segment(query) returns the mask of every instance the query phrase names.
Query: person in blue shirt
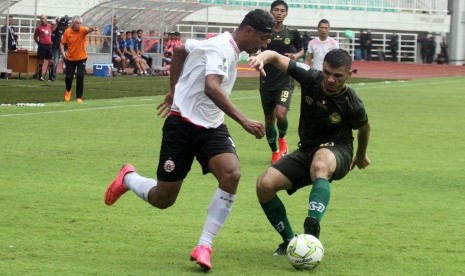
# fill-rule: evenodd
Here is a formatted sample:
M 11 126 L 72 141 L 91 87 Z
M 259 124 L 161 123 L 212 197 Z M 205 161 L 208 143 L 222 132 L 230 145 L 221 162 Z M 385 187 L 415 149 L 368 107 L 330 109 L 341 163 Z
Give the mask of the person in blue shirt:
M 146 69 L 143 65 L 142 60 L 137 54 L 135 50 L 135 44 L 132 38 L 132 32 L 130 31 L 126 31 L 126 45 L 125 56 L 129 59 L 131 64 L 134 64 L 135 68 L 134 73 L 139 75 L 146 74 Z
M 137 48 L 137 52 L 140 56 L 141 58 L 145 60 L 148 66 L 147 72 L 148 71 L 150 74 L 152 70 L 151 70 L 153 62 L 153 58 L 147 53 L 144 51 L 143 44 L 143 30 L 139 29 L 136 33 Z M 133 40 L 134 38 L 134 32 L 133 34 Z
M 113 23 L 105 26 L 102 33 L 103 34 L 102 51 L 104 53 L 109 53 L 111 49 L 115 47 L 116 43 L 117 37 L 119 34 L 119 30 L 117 26 L 118 20 L 116 16 L 114 16 L 113 19 Z M 113 42 L 110 41 L 113 40 Z M 113 33 L 112 31 L 113 28 Z

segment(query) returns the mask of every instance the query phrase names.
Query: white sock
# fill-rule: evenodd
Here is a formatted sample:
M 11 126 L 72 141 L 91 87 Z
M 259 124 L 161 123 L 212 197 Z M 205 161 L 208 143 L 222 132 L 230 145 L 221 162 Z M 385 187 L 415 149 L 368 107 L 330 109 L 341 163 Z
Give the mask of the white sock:
M 229 215 L 231 211 L 232 205 L 234 202 L 235 196 L 234 194 L 230 194 L 218 188 L 215 193 L 210 204 L 208 209 L 206 221 L 201 235 L 199 241 L 198 245 L 206 245 L 212 247 L 213 239 L 217 234 L 224 224 L 226 219 Z
M 141 176 L 135 172 L 131 172 L 133 173 L 127 173 L 124 177 L 123 181 L 126 187 L 131 190 L 138 196 L 142 199 L 146 201 L 147 201 L 148 194 L 151 189 L 157 186 L 157 181 L 153 179 L 148 178 Z

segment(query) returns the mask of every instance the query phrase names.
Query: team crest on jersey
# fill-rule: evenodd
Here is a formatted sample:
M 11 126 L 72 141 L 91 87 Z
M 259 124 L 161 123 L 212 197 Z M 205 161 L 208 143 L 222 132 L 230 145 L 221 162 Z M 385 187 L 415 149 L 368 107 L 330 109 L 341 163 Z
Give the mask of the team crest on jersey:
M 284 43 L 286 45 L 290 45 L 291 41 L 290 38 L 285 38 Z
M 174 171 L 175 167 L 175 163 L 171 160 L 166 160 L 163 166 L 165 171 L 169 173 Z
M 332 113 L 329 117 L 330 121 L 334 124 L 339 124 L 341 121 L 341 115 L 339 113 L 335 112 L 336 113 Z

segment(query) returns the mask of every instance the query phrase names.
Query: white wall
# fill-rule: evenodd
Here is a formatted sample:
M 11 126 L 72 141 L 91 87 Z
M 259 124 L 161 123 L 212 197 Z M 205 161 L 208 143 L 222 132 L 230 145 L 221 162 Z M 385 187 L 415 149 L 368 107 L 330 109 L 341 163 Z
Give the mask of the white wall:
M 356 29 L 369 28 L 373 30 L 395 30 L 401 32 L 426 32 L 449 33 L 451 16 L 447 15 L 415 14 L 408 12 L 403 13 L 385 12 L 344 11 L 332 10 L 296 9 L 290 9 L 285 24 L 296 27 L 316 27 L 319 20 L 324 18 L 330 21 L 333 28 Z M 209 22 L 216 22 L 222 24 L 239 24 L 242 19 L 249 10 L 243 10 L 239 7 L 216 6 L 208 8 L 208 18 Z M 200 22 L 204 24 L 207 18 L 206 9 L 202 9 L 186 17 L 183 21 Z

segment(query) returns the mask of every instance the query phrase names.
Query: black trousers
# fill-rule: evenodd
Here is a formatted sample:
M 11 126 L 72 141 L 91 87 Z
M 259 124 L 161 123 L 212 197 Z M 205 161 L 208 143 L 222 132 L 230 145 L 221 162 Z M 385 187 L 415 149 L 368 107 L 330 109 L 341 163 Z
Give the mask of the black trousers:
M 82 98 L 83 94 L 84 84 L 84 77 L 86 70 L 86 59 L 74 61 L 65 60 L 66 70 L 65 82 L 67 91 L 71 91 L 74 74 L 76 73 L 76 98 Z

